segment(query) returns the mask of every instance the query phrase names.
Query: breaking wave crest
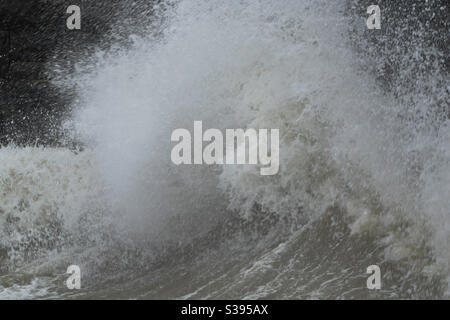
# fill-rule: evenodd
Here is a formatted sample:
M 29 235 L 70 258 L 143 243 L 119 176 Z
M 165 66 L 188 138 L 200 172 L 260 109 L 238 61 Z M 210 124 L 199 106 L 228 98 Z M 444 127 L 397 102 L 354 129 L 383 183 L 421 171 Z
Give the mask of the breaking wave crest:
M 159 8 L 160 24 L 147 29 L 147 36 L 132 36 L 132 46 L 120 46 L 80 62 L 78 71 L 67 85 L 76 86 L 79 98 L 72 119 L 66 123 L 67 132 L 84 146 L 80 150 L 6 147 L 0 150 L 1 201 L 0 206 L 0 288 L 11 296 L 64 297 L 74 295 L 62 286 L 67 265 L 79 264 L 83 271 L 83 287 L 74 297 L 193 298 L 439 298 L 449 297 L 450 225 L 450 130 L 448 118 L 436 114 L 442 109 L 412 114 L 409 109 L 421 110 L 419 98 L 412 105 L 381 88 L 372 74 L 364 69 L 346 37 L 347 29 L 343 6 L 323 1 L 239 1 L 209 1 L 205 3 L 185 0 Z M 170 133 L 177 128 L 191 128 L 195 119 L 212 128 L 280 128 L 280 173 L 274 176 L 260 176 L 257 166 L 174 166 L 170 161 Z M 377 263 L 383 272 L 383 289 L 374 293 L 365 287 L 367 266 Z

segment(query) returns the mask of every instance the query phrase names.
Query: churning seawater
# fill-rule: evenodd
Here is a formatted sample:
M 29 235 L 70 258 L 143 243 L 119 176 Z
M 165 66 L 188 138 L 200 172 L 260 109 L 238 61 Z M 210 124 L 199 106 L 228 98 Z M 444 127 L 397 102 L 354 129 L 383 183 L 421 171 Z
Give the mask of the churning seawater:
M 68 85 L 76 88 L 78 95 L 72 118 L 65 125 L 69 139 L 80 141 L 81 149 L 8 146 L 0 149 L 0 298 L 211 298 L 257 299 L 332 298 L 448 298 L 450 293 L 450 121 L 433 113 L 417 97 L 412 105 L 381 89 L 371 73 L 363 70 L 346 36 L 346 22 L 343 5 L 326 1 L 289 0 L 201 1 L 176 1 L 163 8 L 155 8 L 155 24 L 148 26 L 148 35 L 131 37 L 132 44 L 82 58 Z M 200 120 L 210 128 L 280 128 L 280 172 L 274 176 L 260 176 L 258 166 L 174 166 L 170 160 L 170 133 L 177 128 L 191 128 L 194 120 Z M 69 291 L 65 285 L 67 266 L 79 265 L 82 271 L 82 290 Z M 376 264 L 382 269 L 382 290 L 367 290 L 366 267 Z M 444 87 L 434 86 L 436 95 L 448 86 L 448 80 Z

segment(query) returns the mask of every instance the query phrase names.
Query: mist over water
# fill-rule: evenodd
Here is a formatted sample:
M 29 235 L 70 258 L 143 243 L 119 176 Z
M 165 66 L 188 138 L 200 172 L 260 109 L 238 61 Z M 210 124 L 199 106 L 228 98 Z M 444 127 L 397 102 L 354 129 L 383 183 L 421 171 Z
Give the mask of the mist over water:
M 119 42 L 109 50 L 80 58 L 76 73 L 59 85 L 76 87 L 78 99 L 73 105 L 73 117 L 64 124 L 68 140 L 78 140 L 81 150 L 6 147 L 0 150 L 0 293 L 0 298 L 267 298 L 282 299 L 305 298 L 448 298 L 450 275 L 450 125 L 445 109 L 434 107 L 432 97 L 445 97 L 449 77 L 437 67 L 419 79 L 416 90 L 405 92 L 397 82 L 387 92 L 367 66 L 380 61 L 361 59 L 352 46 L 346 5 L 324 1 L 239 1 L 184 1 L 169 2 L 155 9 L 153 24 L 142 24 L 126 44 Z M 172 131 L 178 128 L 192 129 L 194 120 L 202 120 L 205 128 L 274 128 L 280 130 L 280 172 L 274 176 L 260 176 L 259 166 L 175 166 L 170 159 Z M 73 263 L 82 268 L 82 289 L 74 292 L 65 289 L 66 268 Z M 382 290 L 367 290 L 367 266 L 375 264 L 382 269 Z

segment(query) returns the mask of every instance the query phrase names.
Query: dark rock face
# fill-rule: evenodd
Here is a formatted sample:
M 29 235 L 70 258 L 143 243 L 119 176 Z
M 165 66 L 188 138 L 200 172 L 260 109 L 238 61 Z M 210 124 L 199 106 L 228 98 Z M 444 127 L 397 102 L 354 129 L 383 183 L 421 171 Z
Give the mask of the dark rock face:
M 0 145 L 8 143 L 58 145 L 61 137 L 60 122 L 66 116 L 73 94 L 53 87 L 50 81 L 52 76 L 47 70 L 57 64 L 70 68 L 79 56 L 86 55 L 95 46 L 102 45 L 102 39 L 114 28 L 114 40 L 126 38 L 131 31 L 133 24 L 138 24 L 144 18 L 151 19 L 153 6 L 159 0 L 0 0 Z M 400 96 L 407 96 L 409 92 L 422 91 L 429 99 L 430 108 L 441 109 L 450 114 L 448 103 L 449 39 L 449 6 L 445 0 L 419 0 L 409 1 L 387 0 L 346 0 L 350 26 L 349 37 L 362 58 L 362 64 L 376 74 L 382 86 Z M 370 4 L 379 4 L 382 14 L 382 30 L 369 30 L 365 27 L 366 9 Z M 82 13 L 82 30 L 68 30 L 66 26 L 68 5 L 79 5 Z M 427 77 L 435 77 L 432 86 L 417 85 L 427 81 Z M 436 88 L 440 90 L 437 95 Z

